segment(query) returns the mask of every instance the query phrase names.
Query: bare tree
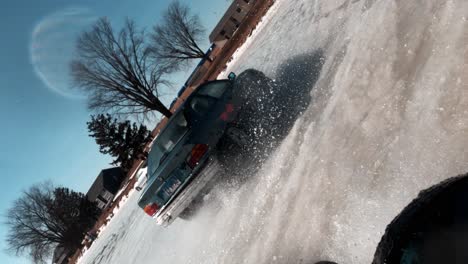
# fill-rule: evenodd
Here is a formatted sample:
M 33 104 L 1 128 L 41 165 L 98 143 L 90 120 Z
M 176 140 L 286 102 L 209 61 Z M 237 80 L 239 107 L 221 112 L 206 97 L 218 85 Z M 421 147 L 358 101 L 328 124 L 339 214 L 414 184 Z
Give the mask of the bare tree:
M 169 84 L 162 78 L 168 69 L 150 58 L 145 42 L 145 32 L 137 30 L 133 21 L 127 20 L 123 28 L 118 33 L 114 31 L 109 21 L 105 18 L 100 18 L 90 31 L 82 33 L 77 42 L 77 59 L 71 62 L 71 72 L 75 86 L 83 89 L 88 96 L 88 108 L 102 112 L 109 112 L 120 115 L 145 114 L 156 110 L 168 118 L 173 114 L 168 109 L 160 100 L 160 88 Z
M 153 28 L 152 41 L 152 51 L 155 57 L 164 60 L 167 64 L 178 67 L 183 63 L 191 59 L 205 58 L 211 60 L 203 51 L 198 44 L 205 33 L 205 29 L 202 25 L 198 16 L 190 14 L 190 10 L 188 6 L 182 4 L 176 0 L 171 3 L 163 16 L 163 20 L 161 25 L 157 25 Z
M 9 227 L 7 238 L 7 242 L 10 248 L 18 254 L 28 253 L 35 263 L 42 263 L 48 259 L 51 255 L 55 246 L 59 245 L 69 250 L 76 250 L 80 245 L 85 233 L 94 223 L 100 211 L 95 204 L 88 201 L 84 194 L 78 193 L 62 187 L 55 187 L 49 182 L 33 185 L 29 190 L 24 192 L 21 197 L 16 200 L 7 212 L 5 224 Z

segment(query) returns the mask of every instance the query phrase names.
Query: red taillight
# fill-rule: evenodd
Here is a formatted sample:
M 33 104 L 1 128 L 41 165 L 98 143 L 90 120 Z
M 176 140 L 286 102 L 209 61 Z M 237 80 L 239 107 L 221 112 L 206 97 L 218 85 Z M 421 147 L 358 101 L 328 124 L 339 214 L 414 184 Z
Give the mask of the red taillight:
M 225 105 L 225 109 L 223 113 L 221 114 L 219 118 L 224 121 L 229 121 L 231 119 L 233 111 L 234 111 L 234 105 L 229 103 Z
M 207 151 L 208 149 L 208 145 L 204 144 L 196 144 L 193 148 L 187 160 L 188 165 L 192 168 L 192 169 L 196 167 L 196 166 L 202 158 Z
M 150 216 L 154 216 L 157 212 L 159 208 L 159 206 L 155 203 L 150 204 L 146 205 L 144 209 L 145 213 L 146 213 Z

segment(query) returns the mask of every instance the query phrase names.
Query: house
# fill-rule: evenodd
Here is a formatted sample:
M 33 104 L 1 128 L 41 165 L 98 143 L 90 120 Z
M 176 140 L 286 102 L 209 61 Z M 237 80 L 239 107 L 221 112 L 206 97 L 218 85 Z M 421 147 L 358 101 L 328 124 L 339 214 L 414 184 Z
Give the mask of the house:
M 120 167 L 111 168 L 102 170 L 90 188 L 86 195 L 88 199 L 93 202 L 96 202 L 98 207 L 102 210 L 104 210 L 110 206 L 122 183 L 125 177 L 124 171 Z
M 215 27 L 209 37 L 210 42 L 215 44 L 221 48 L 228 40 L 232 38 L 237 29 L 246 17 L 254 4 L 256 0 L 234 0 L 227 10 L 226 12 L 219 22 Z

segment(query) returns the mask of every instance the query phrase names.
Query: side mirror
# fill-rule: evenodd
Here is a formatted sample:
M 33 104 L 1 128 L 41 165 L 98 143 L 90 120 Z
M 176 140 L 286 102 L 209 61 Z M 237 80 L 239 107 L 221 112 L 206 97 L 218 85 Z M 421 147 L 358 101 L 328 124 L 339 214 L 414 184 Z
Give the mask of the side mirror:
M 236 78 L 236 74 L 233 72 L 232 72 L 228 75 L 228 79 L 230 80 L 234 80 Z

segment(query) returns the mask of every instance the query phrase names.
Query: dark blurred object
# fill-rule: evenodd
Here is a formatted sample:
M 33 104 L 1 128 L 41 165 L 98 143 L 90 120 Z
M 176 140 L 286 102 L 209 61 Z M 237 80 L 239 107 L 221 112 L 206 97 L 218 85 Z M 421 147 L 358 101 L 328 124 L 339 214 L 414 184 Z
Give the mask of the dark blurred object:
M 421 192 L 388 226 L 375 252 L 373 264 L 393 263 L 411 263 L 415 264 L 422 263 L 428 264 L 435 263 L 468 263 L 468 173 L 444 181 Z

